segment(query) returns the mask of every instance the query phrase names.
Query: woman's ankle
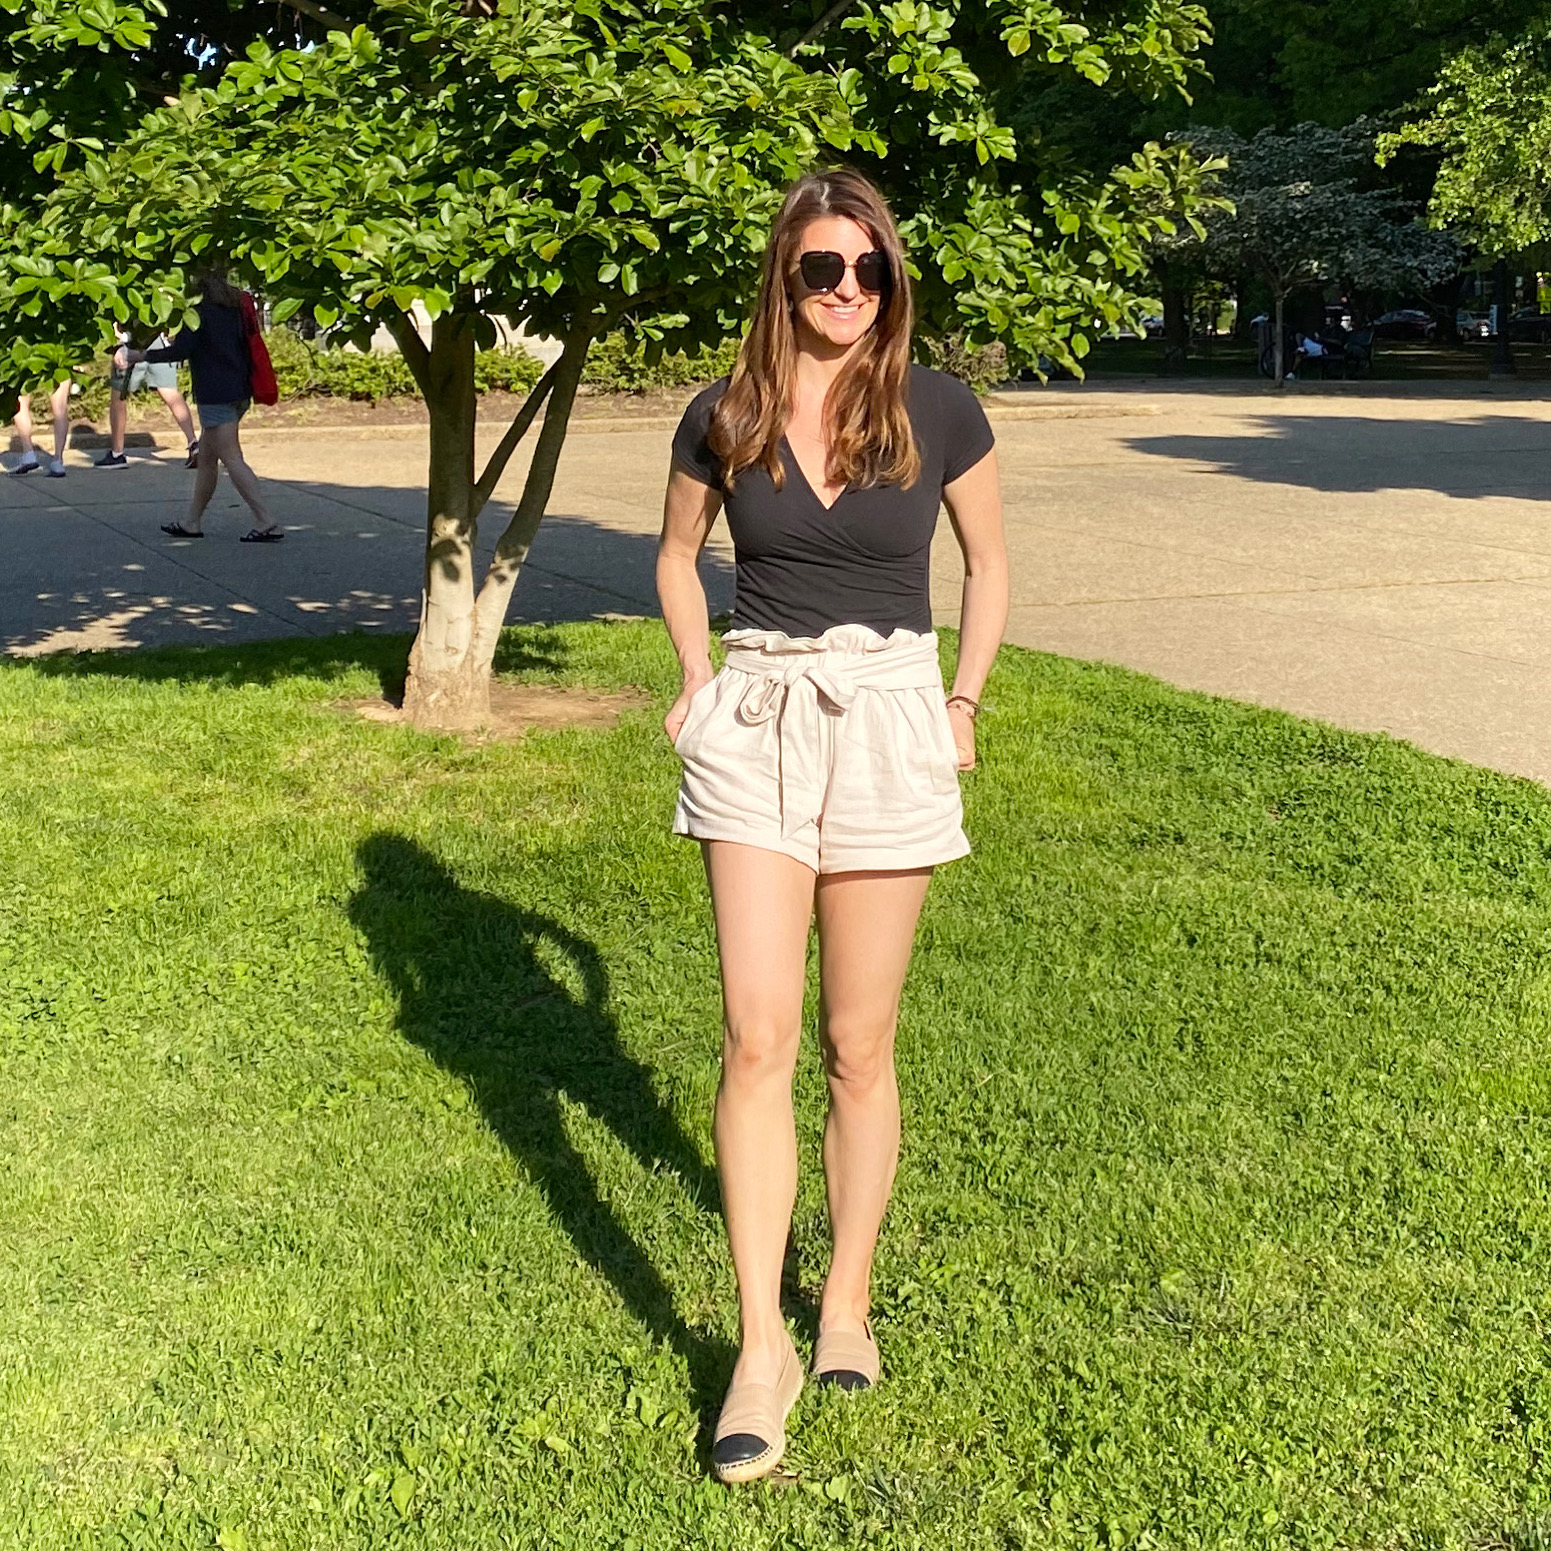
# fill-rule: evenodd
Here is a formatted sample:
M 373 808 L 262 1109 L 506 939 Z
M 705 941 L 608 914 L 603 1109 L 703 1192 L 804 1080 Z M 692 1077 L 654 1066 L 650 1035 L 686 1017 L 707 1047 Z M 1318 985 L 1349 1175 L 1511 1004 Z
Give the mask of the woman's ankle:
M 863 1330 L 870 1318 L 870 1300 L 865 1294 L 860 1296 L 849 1293 L 831 1293 L 827 1288 L 821 1299 L 819 1322 L 821 1330 Z

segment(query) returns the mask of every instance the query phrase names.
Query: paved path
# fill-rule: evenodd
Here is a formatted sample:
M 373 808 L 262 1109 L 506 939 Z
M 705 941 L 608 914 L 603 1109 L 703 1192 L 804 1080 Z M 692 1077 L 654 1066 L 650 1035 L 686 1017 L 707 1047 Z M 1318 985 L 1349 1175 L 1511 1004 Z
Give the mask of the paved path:
M 1016 584 L 1010 638 L 1027 646 L 1129 664 L 1181 684 L 1407 737 L 1428 748 L 1551 782 L 1551 397 L 1461 385 L 1448 394 L 1381 390 L 1199 391 L 1144 385 L 1128 390 L 1065 389 L 1004 396 L 995 409 Z M 69 479 L 0 481 L 0 512 L 10 559 L 0 578 L 0 645 L 10 652 L 412 627 L 418 608 L 425 443 L 419 433 L 330 434 L 312 431 L 250 435 L 249 453 L 291 535 L 282 547 L 237 546 L 245 515 L 223 484 L 202 543 L 166 541 L 156 524 L 178 513 L 187 477 L 176 458 L 144 452 L 127 472 L 98 474 L 73 452 Z M 541 619 L 652 611 L 652 554 L 670 431 L 667 421 L 580 427 L 568 444 L 548 518 L 518 589 L 514 618 Z M 935 568 L 934 603 L 944 621 L 954 618 L 957 557 L 944 524 Z M 731 602 L 730 556 L 720 533 L 705 563 L 713 607 Z M 521 466 L 510 471 L 496 500 L 515 497 Z

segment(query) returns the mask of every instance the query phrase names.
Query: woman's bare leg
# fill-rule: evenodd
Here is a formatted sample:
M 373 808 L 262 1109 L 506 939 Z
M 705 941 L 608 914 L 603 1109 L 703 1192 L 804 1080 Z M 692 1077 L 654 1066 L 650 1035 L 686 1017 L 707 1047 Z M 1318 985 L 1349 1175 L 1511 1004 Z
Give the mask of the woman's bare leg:
M 189 508 L 183 526 L 194 533 L 202 531 L 203 514 L 217 487 L 219 476 L 219 452 L 220 433 L 234 430 L 229 426 L 204 427 L 196 468 L 196 476 L 191 494 Z
M 273 526 L 258 480 L 245 460 L 241 449 L 238 426 L 234 423 L 205 428 L 203 446 L 209 443 L 214 431 L 216 449 L 221 463 L 225 465 L 234 487 L 253 513 L 256 527 L 263 532 Z M 203 467 L 203 451 L 200 462 Z
M 900 1109 L 894 1066 L 894 1041 L 900 997 L 932 869 L 903 872 L 854 872 L 821 876 L 816 889 L 821 963 L 821 1040 L 830 1087 L 831 1105 L 824 1138 L 826 1185 L 834 1239 L 834 1254 L 821 1305 L 820 1328 L 832 1331 L 860 1331 L 869 1311 L 872 1259 L 894 1178 L 900 1135 Z
M 158 393 L 171 413 L 177 425 L 184 435 L 188 445 L 192 446 L 197 438 L 190 409 L 178 388 L 158 388 Z
M 716 1102 L 714 1134 L 728 1236 L 739 1289 L 741 1332 L 736 1379 L 773 1384 L 778 1377 L 787 1341 L 780 1303 L 780 1280 L 796 1190 L 797 1164 L 792 1084 L 800 1037 L 808 936 L 813 907 L 815 873 L 807 866 L 782 854 L 730 842 L 710 841 L 703 844 L 719 943 L 724 1004 L 723 1071 Z

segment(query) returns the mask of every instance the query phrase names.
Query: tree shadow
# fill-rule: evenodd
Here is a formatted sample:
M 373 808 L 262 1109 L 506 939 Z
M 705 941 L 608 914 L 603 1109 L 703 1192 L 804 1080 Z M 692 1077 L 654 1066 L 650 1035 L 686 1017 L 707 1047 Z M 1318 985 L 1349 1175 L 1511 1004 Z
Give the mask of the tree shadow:
M 508 1153 L 538 1189 L 583 1259 L 613 1287 L 629 1312 L 654 1338 L 666 1340 L 687 1365 L 693 1402 L 705 1423 L 713 1416 L 732 1368 L 733 1349 L 712 1334 L 689 1326 L 675 1310 L 670 1288 L 604 1196 L 566 1134 L 561 1099 L 579 1105 L 610 1129 L 647 1171 L 672 1170 L 700 1211 L 719 1211 L 716 1175 L 655 1093 L 650 1071 L 623 1049 L 610 1011 L 608 973 L 594 945 L 548 917 L 461 885 L 448 868 L 413 840 L 385 831 L 366 838 L 357 849 L 363 881 L 348 905 L 349 918 L 366 940 L 372 962 L 399 996 L 399 1030 L 467 1088 Z
M 124 650 L 80 652 L 66 651 L 18 659 L 43 676 L 62 678 L 111 678 L 203 684 L 230 688 L 242 685 L 270 685 L 309 676 L 328 680 L 363 667 L 376 675 L 384 698 L 397 704 L 404 692 L 410 637 L 400 634 L 378 636 L 351 633 L 325 637 L 293 637 L 237 644 L 153 647 Z M 497 648 L 494 669 L 499 674 L 563 671 L 567 664 L 567 647 L 559 632 L 529 627 L 518 636 L 504 635 Z
M 286 530 L 287 542 L 257 552 L 235 541 L 251 518 L 224 483 L 211 506 L 203 542 L 168 537 L 158 526 L 185 509 L 184 471 L 158 463 L 115 475 L 79 469 L 62 482 L 0 480 L 0 519 L 7 530 L 8 560 L 0 582 L 0 654 L 41 658 L 90 652 L 115 653 L 178 645 L 238 645 L 283 638 L 325 640 L 344 632 L 394 639 L 414 630 L 420 619 L 425 560 L 424 489 L 386 485 L 352 486 L 315 481 L 264 480 L 274 517 Z M 507 618 L 515 625 L 657 614 L 655 584 L 657 533 L 586 515 L 552 513 L 545 518 L 517 581 Z M 734 572 L 725 551 L 706 551 L 699 564 L 713 613 L 731 604 Z M 494 510 L 482 525 L 475 559 L 481 575 L 503 523 Z M 402 660 L 382 680 L 389 697 L 403 673 Z
M 1398 419 L 1350 415 L 1275 415 L 1255 418 L 1252 429 L 1236 435 L 1179 435 L 1126 438 L 1127 448 L 1144 454 L 1214 465 L 1214 472 L 1251 481 L 1299 486 L 1322 492 L 1368 493 L 1392 489 L 1430 490 L 1464 500 L 1500 495 L 1543 500 L 1551 498 L 1551 420 L 1497 414 L 1460 420 Z

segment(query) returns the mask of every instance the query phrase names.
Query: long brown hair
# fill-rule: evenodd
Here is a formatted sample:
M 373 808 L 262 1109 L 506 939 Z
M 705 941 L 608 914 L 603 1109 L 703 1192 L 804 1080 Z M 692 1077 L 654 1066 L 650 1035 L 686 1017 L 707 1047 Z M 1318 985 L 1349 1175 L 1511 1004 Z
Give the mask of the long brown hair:
M 825 216 L 849 217 L 868 231 L 889 262 L 890 282 L 880 296 L 875 322 L 832 386 L 825 403 L 829 482 L 867 486 L 882 482 L 910 486 L 920 474 L 920 460 L 906 406 L 913 304 L 902 243 L 887 203 L 872 183 L 855 170 L 841 168 L 808 174 L 789 188 L 766 249 L 760 295 L 728 387 L 714 409 L 707 442 L 723 464 L 725 485 L 730 489 L 743 469 L 762 464 L 779 490 L 786 476 L 779 447 L 794 406 L 797 345 L 789 285 L 799 257 L 802 234 L 809 223 Z
M 206 301 L 219 306 L 241 308 L 242 290 L 232 283 L 223 269 L 210 268 L 195 274 L 191 288 Z

